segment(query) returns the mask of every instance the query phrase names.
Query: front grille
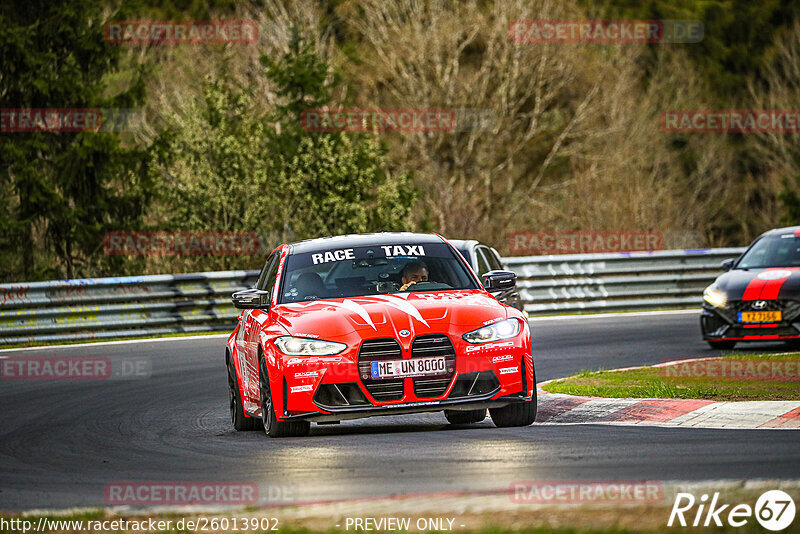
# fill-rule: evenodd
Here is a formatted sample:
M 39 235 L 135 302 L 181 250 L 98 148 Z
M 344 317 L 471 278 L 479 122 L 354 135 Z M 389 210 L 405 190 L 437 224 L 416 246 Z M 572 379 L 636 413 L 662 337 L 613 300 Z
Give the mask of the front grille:
M 794 322 L 800 320 L 800 300 L 787 300 L 778 301 L 782 303 L 784 314 L 784 320 L 791 322 Z
M 765 300 L 765 307 L 756 309 L 753 304 L 759 301 L 730 301 L 726 307 L 719 309 L 731 322 L 738 322 L 738 313 L 746 311 L 783 311 L 783 321 L 792 322 L 800 318 L 800 301 L 792 299 L 779 299 L 777 300 Z
M 434 377 L 421 377 L 412 379 L 415 395 L 419 398 L 429 398 L 443 396 L 449 386 L 455 371 L 456 353 L 451 341 L 446 335 L 424 335 L 416 338 L 412 343 L 411 352 L 412 358 L 427 357 L 446 357 L 447 374 Z
M 731 301 L 727 307 L 732 313 L 737 314 L 744 311 L 782 311 L 784 301 L 778 300 L 765 300 L 765 306 L 762 308 L 755 308 L 754 303 L 760 301 L 756 300 L 751 301 Z
M 377 339 L 364 341 L 360 348 L 358 358 L 358 367 L 361 380 L 368 392 L 378 401 L 389 401 L 400 400 L 404 393 L 404 379 L 371 379 L 371 364 L 376 361 L 395 360 L 402 359 L 402 351 L 398 342 L 390 338 L 385 339 Z

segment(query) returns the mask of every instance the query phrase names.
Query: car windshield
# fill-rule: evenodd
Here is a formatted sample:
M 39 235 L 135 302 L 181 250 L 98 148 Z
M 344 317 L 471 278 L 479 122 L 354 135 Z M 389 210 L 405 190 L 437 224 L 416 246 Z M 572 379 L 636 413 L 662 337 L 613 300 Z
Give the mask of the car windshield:
M 760 239 L 749 249 L 737 264 L 737 268 L 742 269 L 777 267 L 800 267 L 800 236 L 792 234 L 766 236 Z
M 280 302 L 289 303 L 320 299 L 352 297 L 410 291 L 429 291 L 471 289 L 480 287 L 448 245 L 443 243 L 408 244 L 408 243 L 319 250 L 314 252 L 290 254 L 286 263 L 286 273 L 283 279 Z M 415 282 L 406 287 L 410 281 Z

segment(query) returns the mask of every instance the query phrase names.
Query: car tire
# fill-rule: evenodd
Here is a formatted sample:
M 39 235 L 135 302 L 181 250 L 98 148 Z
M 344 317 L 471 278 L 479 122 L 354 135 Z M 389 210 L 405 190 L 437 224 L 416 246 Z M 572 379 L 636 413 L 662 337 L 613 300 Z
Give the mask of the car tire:
M 534 392 L 530 401 L 526 401 L 513 403 L 501 408 L 490 408 L 489 411 L 493 423 L 498 427 L 518 427 L 531 425 L 536 420 L 537 410 L 536 378 L 534 369 L 532 382 L 534 386 Z
M 228 377 L 229 397 L 229 406 L 231 414 L 231 421 L 235 430 L 240 431 L 253 431 L 262 428 L 262 421 L 257 418 L 249 417 L 245 415 L 235 370 L 233 362 L 228 355 L 226 364 Z
M 449 423 L 455 425 L 460 425 L 476 423 L 483 421 L 486 417 L 486 409 L 466 410 L 444 410 L 444 415 Z
M 721 341 L 706 341 L 712 349 L 721 350 L 728 350 L 733 349 L 736 344 L 736 341 L 725 340 Z
M 309 435 L 310 430 L 310 422 L 306 421 L 278 421 L 274 409 L 269 383 L 268 373 L 265 360 L 263 353 L 259 352 L 259 382 L 260 398 L 263 426 L 266 434 L 271 438 L 286 437 L 296 437 Z
M 489 410 L 492 420 L 496 427 L 514 427 L 529 426 L 535 421 L 537 412 L 537 406 L 536 395 L 529 401 L 513 403 L 501 408 L 490 408 Z

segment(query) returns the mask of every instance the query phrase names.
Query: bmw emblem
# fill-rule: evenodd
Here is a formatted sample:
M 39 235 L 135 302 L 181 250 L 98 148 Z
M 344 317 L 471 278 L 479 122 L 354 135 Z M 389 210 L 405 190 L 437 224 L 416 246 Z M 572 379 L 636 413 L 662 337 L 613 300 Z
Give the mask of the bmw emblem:
M 408 330 L 404 330 L 406 329 L 399 331 L 399 335 L 402 337 L 406 337 L 410 335 L 411 332 Z

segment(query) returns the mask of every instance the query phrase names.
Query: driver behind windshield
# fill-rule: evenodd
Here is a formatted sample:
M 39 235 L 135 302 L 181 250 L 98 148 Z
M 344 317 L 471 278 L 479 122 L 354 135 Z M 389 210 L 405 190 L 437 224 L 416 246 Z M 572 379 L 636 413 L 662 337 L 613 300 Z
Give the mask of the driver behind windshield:
M 421 261 L 417 260 L 409 263 L 404 266 L 401 272 L 401 280 L 403 285 L 400 287 L 399 291 L 406 291 L 410 286 L 415 284 L 418 282 L 428 282 L 428 270 L 426 265 Z

